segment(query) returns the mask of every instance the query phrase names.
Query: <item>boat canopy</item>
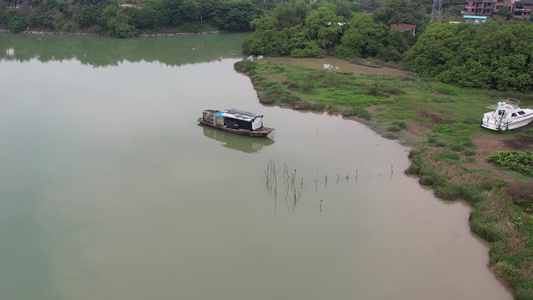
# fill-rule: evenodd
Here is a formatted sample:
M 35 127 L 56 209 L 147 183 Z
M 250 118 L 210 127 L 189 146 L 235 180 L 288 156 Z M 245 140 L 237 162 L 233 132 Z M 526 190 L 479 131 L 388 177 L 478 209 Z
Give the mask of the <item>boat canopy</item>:
M 221 110 L 215 115 L 217 116 L 221 116 L 225 117 L 244 121 L 249 122 L 253 122 L 254 119 L 258 117 L 263 117 L 263 115 L 236 109 L 230 109 L 226 110 Z

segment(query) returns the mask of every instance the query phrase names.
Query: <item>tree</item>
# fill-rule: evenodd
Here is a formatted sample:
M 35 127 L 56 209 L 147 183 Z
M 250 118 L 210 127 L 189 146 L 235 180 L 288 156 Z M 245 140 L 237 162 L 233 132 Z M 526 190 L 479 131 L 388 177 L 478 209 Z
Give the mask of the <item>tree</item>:
M 466 87 L 489 88 L 505 91 L 529 92 L 533 90 L 533 25 L 503 23 L 498 21 L 494 22 L 489 21 L 485 24 L 475 25 L 463 23 L 459 24 L 446 24 L 438 23 L 430 25 L 414 46 L 406 52 L 404 60 L 411 71 L 418 72 L 421 76 L 432 77 L 440 81 Z
M 278 20 L 278 29 L 288 28 L 297 25 L 303 25 L 305 22 L 309 11 L 308 6 L 306 3 L 300 1 L 285 4 L 278 4 L 272 12 L 273 17 Z
M 197 0 L 200 9 L 200 13 L 201 21 L 208 21 L 212 20 L 215 15 L 215 12 L 220 4 L 222 3 L 222 0 Z
M 101 10 L 98 6 L 94 5 L 83 5 L 77 4 L 70 7 L 74 8 L 73 18 L 79 25 L 83 27 L 88 28 L 98 23 L 98 18 Z
M 405 53 L 404 61 L 408 64 L 410 70 L 418 73 L 424 77 L 433 77 L 442 72 L 446 69 L 446 63 L 454 57 L 456 53 L 450 43 L 451 39 L 457 32 L 457 24 L 441 23 L 434 23 L 427 27 L 426 31 L 420 36 L 417 43 Z
M 173 26 L 182 25 L 183 21 L 181 13 L 181 7 L 184 1 L 182 0 L 162 0 L 160 3 L 160 7 L 158 7 L 160 12 L 161 19 L 160 21 L 162 25 L 167 26 Z
M 426 24 L 427 20 L 425 9 L 420 9 L 422 3 L 412 0 L 411 1 L 405 0 L 388 0 L 383 7 L 383 8 L 373 14 L 373 18 L 376 23 L 381 22 L 388 26 L 392 24 L 398 24 L 402 23 L 411 24 L 417 25 L 418 28 Z
M 512 14 L 510 8 L 510 7 L 505 6 L 501 8 L 500 8 L 498 12 L 497 16 L 504 18 L 507 20 L 510 20 L 512 18 Z
M 107 32 L 110 37 L 121 38 L 129 38 L 136 37 L 139 33 L 138 29 L 134 27 L 131 23 L 131 18 L 126 9 L 118 9 L 113 17 L 110 18 L 107 24 L 108 31 Z
M 16 15 L 12 17 L 8 24 L 9 30 L 14 33 L 17 33 L 25 30 L 27 25 L 25 20 L 24 17 L 23 17 L 19 15 Z
M 338 57 L 355 57 L 359 56 L 364 57 L 370 57 L 377 56 L 385 51 L 385 40 L 390 30 L 388 27 L 381 23 L 375 23 L 370 15 L 363 13 L 356 13 L 351 21 L 349 29 L 345 31 L 341 39 L 340 47 L 339 45 L 335 52 Z
M 148 6 L 142 6 L 144 7 L 131 9 L 130 19 L 133 26 L 139 29 L 150 29 L 154 27 L 157 21 L 157 13 L 152 7 Z
M 214 21 L 217 27 L 223 30 L 233 31 L 250 30 L 250 23 L 252 20 L 261 16 L 262 12 L 256 5 L 251 2 L 244 0 L 237 1 L 234 1 L 223 3 L 217 7 L 215 12 Z
M 341 16 L 346 20 L 348 20 L 352 18 L 355 13 L 362 12 L 362 10 L 359 3 L 342 0 L 335 3 L 335 11 L 336 15 Z
M 342 31 L 341 24 L 342 18 L 336 15 L 334 9 L 333 5 L 326 5 L 328 6 L 321 7 L 317 10 L 310 13 L 306 21 L 306 27 L 309 40 L 316 40 L 322 45 L 323 49 L 326 49 L 326 46 L 333 44 L 338 41 L 339 36 Z

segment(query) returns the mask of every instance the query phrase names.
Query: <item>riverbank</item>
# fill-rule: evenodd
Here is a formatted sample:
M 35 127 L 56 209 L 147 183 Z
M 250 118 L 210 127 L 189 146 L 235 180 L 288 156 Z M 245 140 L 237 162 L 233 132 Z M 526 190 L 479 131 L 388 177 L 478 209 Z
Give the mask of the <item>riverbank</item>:
M 218 34 L 222 32 L 215 30 L 214 31 L 198 32 L 186 32 L 164 33 L 142 33 L 137 36 L 142 38 L 151 37 L 161 37 L 184 36 L 190 36 L 201 35 Z M 96 33 L 80 32 L 71 32 L 73 33 L 65 32 L 61 32 L 38 30 L 27 30 L 19 32 L 23 34 L 42 35 L 57 35 L 80 36 L 100 36 L 107 37 L 107 35 L 100 34 Z M 0 32 L 8 33 L 11 32 L 7 29 L 0 29 Z
M 533 150 L 533 125 L 509 133 L 487 131 L 479 126 L 481 116 L 487 111 L 486 107 L 508 97 L 523 99 L 524 105 L 533 105 L 533 95 L 502 93 L 486 90 L 466 89 L 420 79 L 410 76 L 395 77 L 389 76 L 357 75 L 347 72 L 337 72 L 291 65 L 280 65 L 272 63 L 238 62 L 234 68 L 249 75 L 261 102 L 267 104 L 288 106 L 297 109 L 309 109 L 334 113 L 342 113 L 345 117 L 362 121 L 384 137 L 398 140 L 414 149 L 409 153 L 413 163 L 406 172 L 418 176 L 420 184 L 431 186 L 438 197 L 447 200 L 464 199 L 473 206 L 470 221 L 472 231 L 491 243 L 489 268 L 515 290 L 515 299 L 533 299 L 533 201 L 533 179 L 524 175 L 500 170 L 487 162 L 487 157 L 496 150 Z

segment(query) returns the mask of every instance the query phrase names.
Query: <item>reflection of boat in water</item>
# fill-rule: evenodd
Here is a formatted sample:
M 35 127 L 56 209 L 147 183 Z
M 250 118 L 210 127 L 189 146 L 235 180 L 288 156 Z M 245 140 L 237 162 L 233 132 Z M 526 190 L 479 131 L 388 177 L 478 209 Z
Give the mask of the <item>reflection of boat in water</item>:
M 203 132 L 205 136 L 223 143 L 222 146 L 232 149 L 248 153 L 255 153 L 259 151 L 264 147 L 271 146 L 275 141 L 267 137 L 259 139 L 238 135 L 230 134 L 229 133 L 199 124 L 199 126 L 203 127 Z
M 493 109 L 493 111 L 484 114 L 482 122 L 482 127 L 494 130 L 510 130 L 525 126 L 532 122 L 533 122 L 533 109 L 529 108 L 520 108 L 518 105 L 520 101 L 509 97 L 506 101 L 500 102 L 495 105 L 488 107 L 489 109 Z
M 227 110 L 204 110 L 202 117 L 198 119 L 200 123 L 232 133 L 243 135 L 258 137 L 264 137 L 275 129 L 272 128 L 263 127 L 262 115 L 235 109 L 231 109 Z

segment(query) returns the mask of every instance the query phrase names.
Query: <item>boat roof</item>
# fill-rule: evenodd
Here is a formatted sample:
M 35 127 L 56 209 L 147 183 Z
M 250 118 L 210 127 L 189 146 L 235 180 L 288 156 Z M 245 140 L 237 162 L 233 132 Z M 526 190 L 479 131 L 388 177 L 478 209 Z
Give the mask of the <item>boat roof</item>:
M 259 117 L 263 117 L 263 115 L 245 111 L 240 110 L 236 109 L 230 109 L 226 110 L 221 110 L 215 115 L 217 116 L 221 116 L 230 118 L 237 119 L 249 122 L 253 121 L 255 118 Z

